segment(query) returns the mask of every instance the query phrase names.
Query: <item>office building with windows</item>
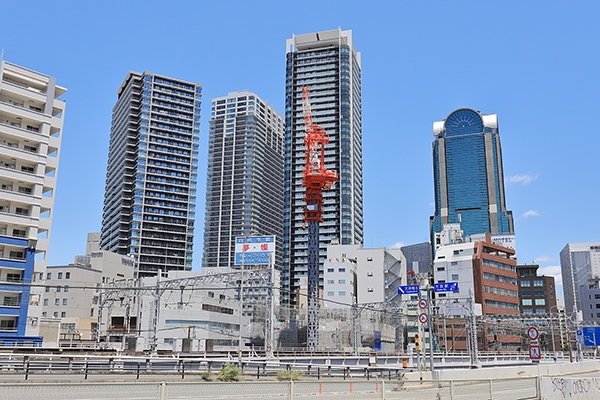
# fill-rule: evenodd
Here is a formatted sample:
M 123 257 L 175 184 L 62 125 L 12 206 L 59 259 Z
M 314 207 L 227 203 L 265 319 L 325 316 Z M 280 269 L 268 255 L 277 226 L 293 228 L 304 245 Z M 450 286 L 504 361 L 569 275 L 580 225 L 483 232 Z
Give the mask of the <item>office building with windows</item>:
M 65 108 L 65 101 L 59 98 L 67 90 L 56 84 L 56 78 L 4 61 L 0 61 L 0 267 L 0 282 L 4 282 L 0 289 L 2 299 L 0 305 L 0 341 L 7 345 L 41 345 L 39 334 L 39 322 L 42 311 L 41 303 L 50 235 Z M 34 281 L 36 286 L 29 286 Z
M 539 265 L 517 265 L 517 269 L 519 286 L 519 296 L 521 304 L 520 308 L 521 313 L 528 314 L 557 312 L 556 308 L 557 304 L 554 277 L 550 276 L 541 276 L 537 275 Z
M 138 276 L 154 275 L 160 270 L 191 270 L 192 264 L 198 166 L 198 155 L 202 85 L 162 76 L 146 71 L 142 73 L 130 71 L 118 90 L 118 100 L 113 109 L 100 248 L 123 255 L 131 254 L 135 257 Z
M 581 296 L 581 290 L 589 286 L 591 280 L 600 278 L 600 242 L 592 242 L 588 243 L 569 243 L 561 250 L 560 255 L 561 270 L 563 283 L 563 289 L 566 313 L 571 313 L 583 310 L 583 315 L 584 319 L 589 319 L 589 310 L 584 310 L 584 306 Z
M 286 41 L 285 141 L 284 198 L 284 263 L 283 286 L 287 289 L 282 300 L 295 305 L 301 278 L 307 276 L 307 264 L 308 230 L 304 223 L 304 195 L 305 189 L 302 185 L 305 156 L 302 90 L 305 85 L 309 87 L 313 121 L 329 135 L 329 143 L 325 145 L 325 167 L 338 173 L 339 178 L 332 189 L 323 191 L 323 221 L 320 225 L 319 247 L 320 273 L 320 288 L 324 287 L 322 269 L 327 253 L 327 245 L 334 241 L 340 244 L 363 244 L 363 199 L 361 85 L 361 55 L 353 46 L 352 31 L 336 30 L 298 35 Z
M 434 122 L 433 131 L 435 139 L 433 144 L 435 207 L 435 215 L 430 218 L 430 226 L 432 241 L 435 250 L 434 234 L 443 230 L 444 225 L 449 224 L 460 223 L 465 237 L 481 233 L 500 234 L 514 234 L 513 212 L 506 210 L 502 160 L 497 114 L 487 115 L 475 110 L 463 108 L 452 112 L 444 121 Z
M 258 96 L 246 90 L 241 90 L 212 100 L 211 117 L 209 124 L 208 164 L 206 187 L 206 200 L 204 236 L 203 267 L 235 267 L 235 238 L 248 235 L 276 235 L 276 253 L 275 266 L 280 269 L 282 264 L 283 208 L 283 143 L 284 125 L 282 116 Z

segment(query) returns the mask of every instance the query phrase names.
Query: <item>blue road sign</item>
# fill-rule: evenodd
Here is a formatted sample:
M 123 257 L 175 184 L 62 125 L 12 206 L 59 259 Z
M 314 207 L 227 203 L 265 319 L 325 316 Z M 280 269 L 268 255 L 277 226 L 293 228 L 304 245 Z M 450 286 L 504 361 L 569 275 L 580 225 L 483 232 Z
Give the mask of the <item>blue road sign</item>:
M 577 330 L 576 333 L 577 343 L 583 344 L 584 342 L 583 331 L 581 330 Z
M 437 292 L 441 292 L 458 291 L 458 282 L 450 282 L 446 283 L 438 283 L 434 284 L 434 291 Z
M 583 331 L 584 343 L 585 346 L 600 346 L 600 327 L 583 327 Z
M 419 292 L 419 285 L 411 285 L 407 286 L 398 286 L 398 294 L 418 294 Z

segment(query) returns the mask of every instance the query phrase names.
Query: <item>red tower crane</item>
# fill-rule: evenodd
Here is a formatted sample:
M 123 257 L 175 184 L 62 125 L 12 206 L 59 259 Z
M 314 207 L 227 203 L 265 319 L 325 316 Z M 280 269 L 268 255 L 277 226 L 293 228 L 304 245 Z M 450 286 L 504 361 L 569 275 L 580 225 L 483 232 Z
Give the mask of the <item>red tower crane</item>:
M 305 145 L 306 162 L 303 174 L 302 186 L 306 188 L 305 195 L 304 218 L 308 226 L 307 266 L 308 274 L 308 304 L 307 347 L 309 351 L 316 351 L 318 343 L 318 315 L 319 283 L 319 224 L 322 220 L 323 191 L 331 188 L 337 179 L 337 173 L 326 169 L 324 162 L 325 144 L 329 143 L 329 138 L 323 129 L 314 123 L 312 119 L 308 87 L 304 85 L 302 98 L 305 129 L 304 141 Z

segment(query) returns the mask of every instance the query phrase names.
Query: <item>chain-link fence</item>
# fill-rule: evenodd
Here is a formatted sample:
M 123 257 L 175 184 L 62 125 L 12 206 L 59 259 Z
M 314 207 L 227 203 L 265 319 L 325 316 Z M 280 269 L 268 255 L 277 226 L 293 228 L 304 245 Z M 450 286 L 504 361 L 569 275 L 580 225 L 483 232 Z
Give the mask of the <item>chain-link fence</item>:
M 324 400 L 335 400 L 345 397 L 357 399 L 405 399 L 416 400 L 421 399 L 452 400 L 467 399 L 471 400 L 484 399 L 506 400 L 521 399 L 540 399 L 538 378 L 519 378 L 517 379 L 423 381 L 348 380 L 337 380 L 262 382 L 186 382 L 134 383 L 78 383 L 56 384 L 42 383 L 20 384 L 0 384 L 0 400 L 42 399 L 47 400 L 78 400 L 83 399 L 98 400 L 129 399 L 133 400 L 224 399 L 264 400 L 279 399 L 297 399 L 316 398 Z

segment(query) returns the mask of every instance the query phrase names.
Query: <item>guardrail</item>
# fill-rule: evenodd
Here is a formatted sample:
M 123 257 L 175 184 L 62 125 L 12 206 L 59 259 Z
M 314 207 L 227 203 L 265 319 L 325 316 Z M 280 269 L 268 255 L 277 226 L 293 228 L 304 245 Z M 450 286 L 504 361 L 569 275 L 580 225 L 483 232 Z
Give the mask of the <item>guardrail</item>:
M 34 398 L 42 398 L 46 400 L 72 400 L 84 398 L 101 400 L 116 399 L 156 400 L 195 399 L 258 399 L 262 400 L 318 398 L 322 400 L 335 400 L 345 397 L 360 399 L 449 399 L 453 400 L 482 398 L 489 399 L 499 398 L 516 399 L 540 399 L 540 387 L 538 378 L 520 378 L 508 380 L 464 380 L 407 382 L 403 381 L 387 382 L 383 380 L 334 380 L 250 382 L 145 382 L 129 383 L 125 382 L 60 384 L 56 383 L 0 384 L 0 400 L 7 399 L 14 400 Z

